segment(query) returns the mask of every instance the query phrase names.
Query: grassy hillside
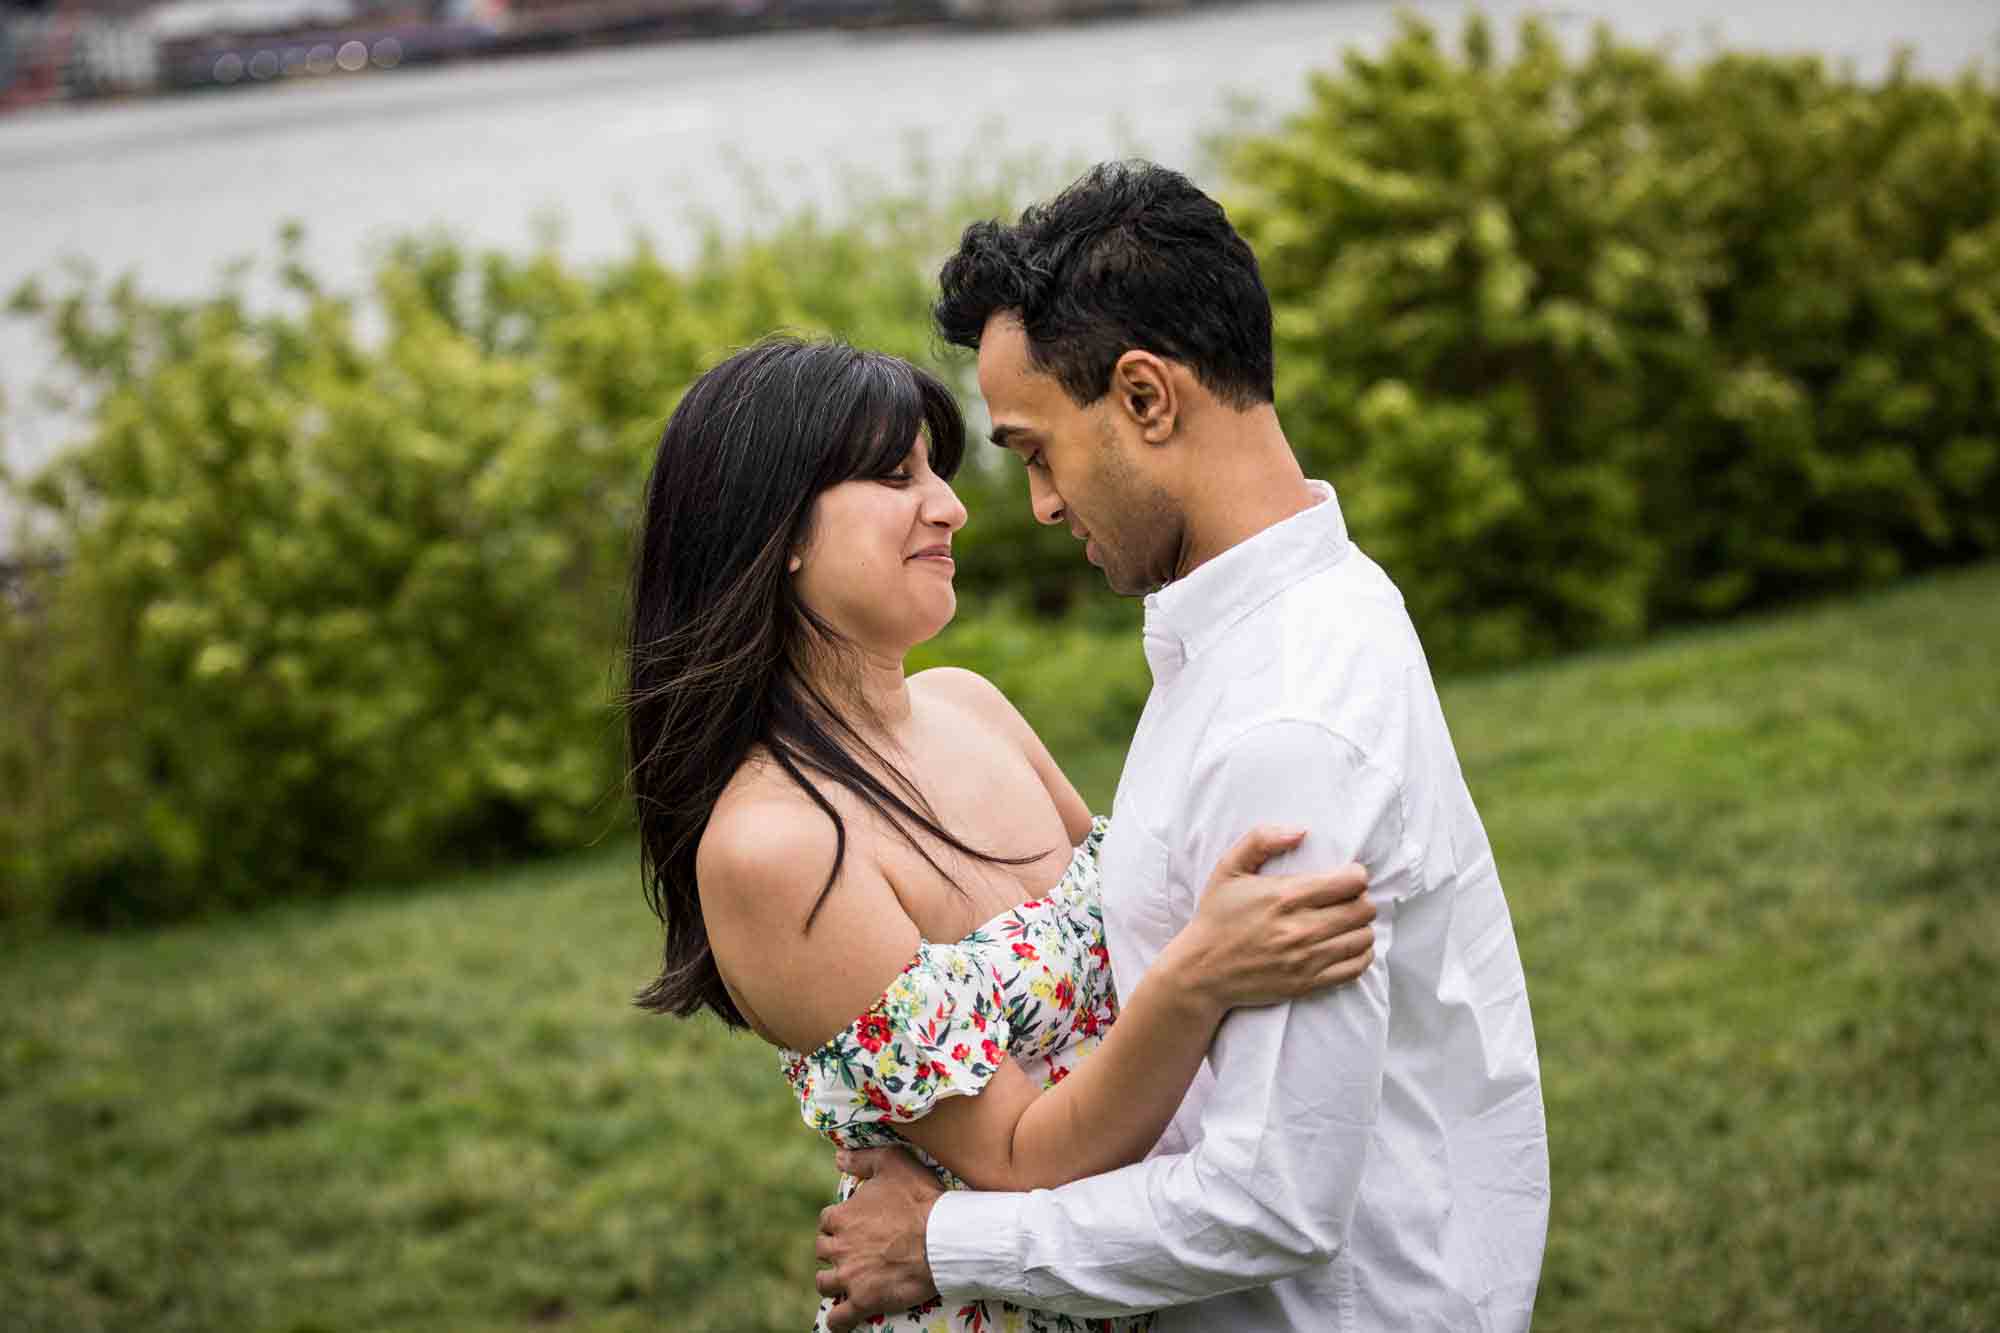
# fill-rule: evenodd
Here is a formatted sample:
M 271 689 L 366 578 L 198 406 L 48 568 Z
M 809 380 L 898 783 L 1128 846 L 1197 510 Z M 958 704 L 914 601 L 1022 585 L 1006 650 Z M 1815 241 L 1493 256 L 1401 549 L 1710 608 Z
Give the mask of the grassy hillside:
M 1993 1002 L 2000 960 L 2000 568 L 1988 567 L 1851 603 L 1455 686 L 1446 701 L 1470 780 L 1497 846 L 1528 968 L 1547 1085 L 1557 1196 L 1537 1329 L 1990 1329 L 2000 1318 L 2000 1021 Z M 135 937 L 17 936 L 0 941 L 0 1325 L 10 1329 L 454 1330 L 529 1326 L 728 1332 L 803 1328 L 809 1316 L 812 1218 L 833 1184 L 825 1153 L 793 1117 L 768 1049 L 715 1027 L 644 1018 L 625 1003 L 651 964 L 656 942 L 623 845 L 568 862 Z M 1115 755 L 1071 756 L 1102 800 Z

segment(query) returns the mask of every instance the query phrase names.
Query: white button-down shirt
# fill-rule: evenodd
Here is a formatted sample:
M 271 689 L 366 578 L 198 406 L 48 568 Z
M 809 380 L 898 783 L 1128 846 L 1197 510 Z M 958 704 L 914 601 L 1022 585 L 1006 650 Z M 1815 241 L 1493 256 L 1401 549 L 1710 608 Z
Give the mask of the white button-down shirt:
M 1168 1131 L 1145 1162 L 1059 1188 L 1024 1194 L 951 1192 L 937 1202 L 926 1235 L 931 1268 L 947 1305 L 988 1297 L 1079 1315 L 1116 1315 L 1166 1307 L 1161 1330 L 1321 1333 L 1331 1330 L 1526 1330 L 1530 1321 L 1546 1236 L 1550 1178 L 1537 1055 L 1521 963 L 1489 844 L 1464 782 L 1420 645 L 1394 584 L 1349 540 L 1332 488 L 1313 482 L 1321 502 L 1220 555 L 1146 600 L 1145 648 L 1155 681 L 1123 771 L 1101 864 L 1107 940 L 1121 1000 L 1190 917 L 1212 867 L 1251 825 L 1288 822 L 1309 829 L 1305 844 L 1269 867 L 1280 871 L 1365 863 L 1378 909 L 1376 962 L 1358 982 L 1293 1003 L 1232 1012 Z

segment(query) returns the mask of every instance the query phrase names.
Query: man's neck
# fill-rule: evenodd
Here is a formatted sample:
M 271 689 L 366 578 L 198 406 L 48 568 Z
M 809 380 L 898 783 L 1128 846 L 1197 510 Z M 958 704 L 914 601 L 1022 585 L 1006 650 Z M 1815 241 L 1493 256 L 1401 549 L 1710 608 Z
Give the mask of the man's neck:
M 1217 411 L 1199 448 L 1188 451 L 1189 472 L 1181 489 L 1185 535 L 1174 575 L 1177 579 L 1262 531 L 1311 507 L 1316 500 L 1282 430 L 1275 408 L 1267 405 L 1249 412 Z

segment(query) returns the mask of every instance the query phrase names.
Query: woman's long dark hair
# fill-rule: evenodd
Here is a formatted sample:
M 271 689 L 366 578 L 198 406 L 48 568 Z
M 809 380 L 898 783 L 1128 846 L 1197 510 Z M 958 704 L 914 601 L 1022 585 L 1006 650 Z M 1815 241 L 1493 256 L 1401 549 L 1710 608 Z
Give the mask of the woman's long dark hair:
M 802 927 L 807 930 L 845 861 L 846 829 L 840 815 L 808 775 L 839 785 L 883 817 L 942 874 L 914 830 L 979 860 L 1019 865 L 1035 858 L 991 857 L 942 829 L 916 787 L 853 727 L 814 681 L 829 656 L 848 649 L 840 635 L 795 596 L 787 559 L 806 542 L 815 498 L 843 480 L 887 476 L 902 464 L 920 430 L 928 441 L 931 467 L 948 481 L 963 458 L 965 424 L 952 394 L 939 380 L 902 360 L 836 343 L 773 338 L 732 356 L 700 377 L 677 406 L 664 431 L 651 475 L 633 575 L 627 711 L 631 785 L 637 810 L 646 895 L 666 931 L 664 969 L 636 998 L 644 1009 L 686 1016 L 709 1007 L 731 1026 L 745 1025 L 717 970 L 701 910 L 695 874 L 696 851 L 714 805 L 733 775 L 759 744 L 835 825 L 836 857 Z

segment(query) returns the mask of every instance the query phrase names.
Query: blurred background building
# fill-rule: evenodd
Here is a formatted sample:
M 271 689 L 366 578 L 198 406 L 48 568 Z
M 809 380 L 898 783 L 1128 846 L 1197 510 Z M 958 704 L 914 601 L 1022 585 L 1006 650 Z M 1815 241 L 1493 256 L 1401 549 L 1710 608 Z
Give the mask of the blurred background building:
M 209 86 L 250 86 L 283 80 L 348 75 L 413 63 L 768 26 L 849 22 L 1036 22 L 1108 12 L 1184 8 L 1189 0 L 163 0 L 7 0 L 0 29 L 0 109 L 67 97 L 107 96 Z

